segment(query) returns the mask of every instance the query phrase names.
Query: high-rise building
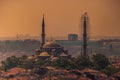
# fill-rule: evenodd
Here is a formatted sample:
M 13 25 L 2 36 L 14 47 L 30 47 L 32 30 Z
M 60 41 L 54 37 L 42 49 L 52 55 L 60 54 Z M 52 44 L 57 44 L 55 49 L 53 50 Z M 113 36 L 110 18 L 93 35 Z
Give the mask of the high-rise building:
M 74 41 L 78 40 L 78 35 L 76 34 L 68 34 L 68 40 Z

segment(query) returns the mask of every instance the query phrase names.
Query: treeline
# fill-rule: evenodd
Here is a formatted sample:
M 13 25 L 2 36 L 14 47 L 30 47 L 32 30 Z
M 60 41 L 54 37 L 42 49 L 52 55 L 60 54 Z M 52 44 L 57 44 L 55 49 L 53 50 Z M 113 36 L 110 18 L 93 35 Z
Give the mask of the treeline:
M 91 57 L 78 56 L 77 58 L 73 58 L 69 59 L 65 58 L 60 58 L 54 61 L 50 60 L 51 59 L 43 60 L 42 60 L 38 58 L 30 58 L 30 59 L 26 56 L 25 55 L 21 57 L 17 57 L 13 56 L 9 57 L 4 61 L 0 62 L 2 63 L 1 69 L 6 71 L 12 68 L 17 67 L 23 68 L 26 69 L 34 69 L 42 67 L 52 66 L 59 69 L 64 69 L 71 70 L 76 69 L 80 70 L 86 68 L 95 69 L 93 70 L 98 70 L 107 74 L 108 75 L 110 75 L 116 72 L 120 71 L 120 70 L 116 69 L 113 65 L 111 65 L 108 59 L 105 55 L 101 54 L 96 54 Z

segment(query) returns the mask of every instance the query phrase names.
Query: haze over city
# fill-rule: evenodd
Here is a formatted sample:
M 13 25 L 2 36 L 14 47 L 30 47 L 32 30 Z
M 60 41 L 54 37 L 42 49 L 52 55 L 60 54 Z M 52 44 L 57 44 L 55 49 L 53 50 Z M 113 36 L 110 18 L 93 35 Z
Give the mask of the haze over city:
M 4 37 L 9 36 L 11 37 L 16 35 L 17 34 L 27 34 L 33 36 L 39 36 L 41 33 L 41 23 L 43 14 L 43 12 L 45 17 L 46 31 L 46 35 L 49 36 L 65 36 L 70 33 L 74 33 L 79 34 L 81 30 L 80 31 L 80 26 L 81 22 L 80 19 L 81 15 L 87 12 L 89 17 L 90 17 L 90 34 L 93 36 L 119 36 L 120 34 L 119 29 L 120 31 L 120 11 L 119 7 L 120 3 L 120 0 L 76 0 L 0 0 L 0 37 Z
M 120 0 L 0 0 L 0 80 L 120 80 L 120 8 Z

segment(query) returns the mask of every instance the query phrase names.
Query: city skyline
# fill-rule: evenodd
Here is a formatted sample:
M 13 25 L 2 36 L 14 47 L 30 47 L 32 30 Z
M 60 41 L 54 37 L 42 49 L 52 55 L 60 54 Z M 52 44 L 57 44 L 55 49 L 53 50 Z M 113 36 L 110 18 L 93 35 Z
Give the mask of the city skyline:
M 41 32 L 42 16 L 44 12 L 45 17 L 46 31 L 46 33 L 47 37 L 54 36 L 52 37 L 59 36 L 65 36 L 68 34 L 74 33 L 79 34 L 81 33 L 80 27 L 81 23 L 80 19 L 83 13 L 87 12 L 89 17 L 90 17 L 90 35 L 95 36 L 119 36 L 120 34 L 119 29 L 120 31 L 120 17 L 119 13 L 120 13 L 119 7 L 120 1 L 118 0 L 104 0 L 106 1 L 94 0 L 93 2 L 88 0 L 65 0 L 67 1 L 60 0 L 62 1 L 58 0 L 59 1 L 54 0 L 48 1 L 50 0 L 35 0 L 37 1 L 29 0 L 10 0 L 12 1 L 6 0 L 1 0 L 0 3 L 0 27 L 1 25 L 0 33 L 0 37 L 11 36 L 11 37 L 16 35 L 17 34 L 27 34 L 33 36 L 40 36 Z

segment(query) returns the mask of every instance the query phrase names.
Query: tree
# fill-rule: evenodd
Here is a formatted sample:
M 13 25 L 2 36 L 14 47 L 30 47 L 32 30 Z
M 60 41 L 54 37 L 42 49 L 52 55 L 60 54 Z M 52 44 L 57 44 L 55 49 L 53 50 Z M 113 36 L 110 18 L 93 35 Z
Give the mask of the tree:
M 101 70 L 108 66 L 110 64 L 108 59 L 105 55 L 101 54 L 96 54 L 92 56 L 93 68 L 96 69 Z
M 45 64 L 45 62 L 39 59 L 36 59 L 34 63 L 34 67 L 37 68 L 38 68 L 44 64 Z
M 75 63 L 78 69 L 80 69 L 87 68 L 92 66 L 92 62 L 90 60 L 88 56 L 78 56 L 76 60 L 76 63 Z
M 51 62 L 51 65 L 57 67 L 66 69 L 70 69 L 71 68 L 71 64 L 69 59 L 61 58 L 55 61 Z
M 10 56 L 12 57 L 8 57 L 5 61 L 0 62 L 2 63 L 2 67 L 5 71 L 12 68 L 16 67 L 18 65 L 19 59 L 15 56 Z
M 116 69 L 113 65 L 109 65 L 111 66 L 108 66 L 104 69 L 101 71 L 103 72 L 108 75 L 108 76 L 112 74 L 120 71 L 120 70 Z

